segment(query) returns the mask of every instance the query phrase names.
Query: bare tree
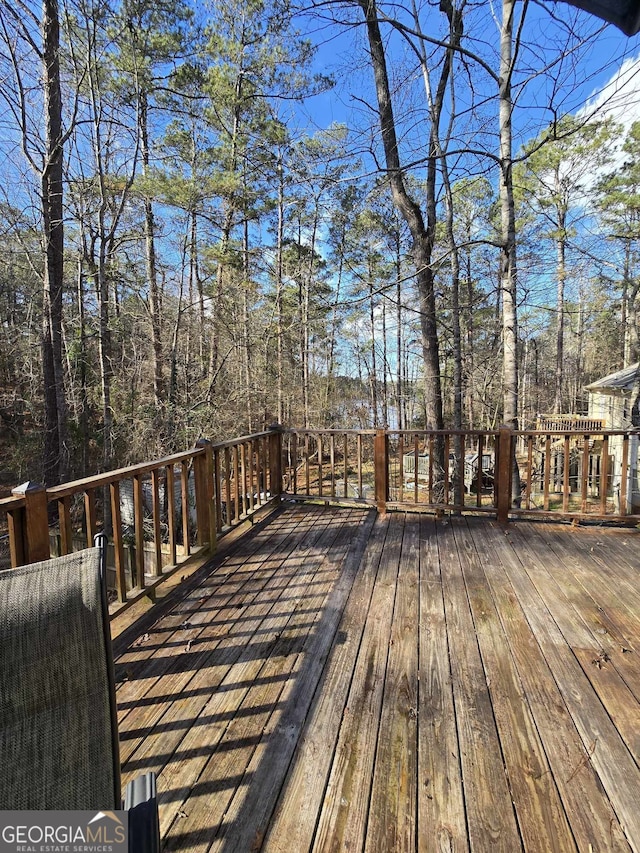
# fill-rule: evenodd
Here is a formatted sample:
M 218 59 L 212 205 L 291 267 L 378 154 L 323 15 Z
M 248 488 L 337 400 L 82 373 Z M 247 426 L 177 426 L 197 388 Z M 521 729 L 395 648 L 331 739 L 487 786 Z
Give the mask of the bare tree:
M 27 3 L 10 3 L 4 0 L 0 5 L 0 31 L 6 75 L 0 90 L 0 96 L 10 111 L 20 135 L 22 153 L 37 178 L 39 189 L 40 221 L 42 232 L 42 263 L 34 262 L 34 269 L 42 270 L 42 326 L 41 337 L 44 422 L 43 473 L 45 484 L 55 484 L 66 475 L 69 459 L 69 449 L 67 445 L 67 413 L 62 329 L 64 276 L 63 159 L 64 146 L 74 124 L 72 111 L 68 129 L 64 130 L 60 70 L 60 20 L 57 0 L 43 0 L 40 19 Z M 36 114 L 41 111 L 41 122 Z
M 427 183 L 427 225 L 420 207 L 407 189 L 400 157 L 384 44 L 380 29 L 378 12 L 375 0 L 359 0 L 366 24 L 372 66 L 374 74 L 380 126 L 387 174 L 394 202 L 409 227 L 413 242 L 413 257 L 420 300 L 422 342 L 425 376 L 425 404 L 428 426 L 437 429 L 443 429 L 443 414 L 434 276 L 431 260 L 435 237 L 436 212 L 435 205 L 435 152 L 431 136 L 429 154 L 429 169 L 432 174 Z M 440 76 L 448 74 L 450 68 L 450 61 L 446 59 Z

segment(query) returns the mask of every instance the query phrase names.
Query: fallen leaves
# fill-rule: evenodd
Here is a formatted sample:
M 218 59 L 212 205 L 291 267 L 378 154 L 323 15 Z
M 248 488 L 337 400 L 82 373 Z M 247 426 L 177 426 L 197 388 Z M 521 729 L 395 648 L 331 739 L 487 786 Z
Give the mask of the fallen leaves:
M 598 669 L 602 669 L 604 664 L 610 661 L 609 655 L 603 649 L 596 658 L 592 660 L 592 664 L 596 666 Z

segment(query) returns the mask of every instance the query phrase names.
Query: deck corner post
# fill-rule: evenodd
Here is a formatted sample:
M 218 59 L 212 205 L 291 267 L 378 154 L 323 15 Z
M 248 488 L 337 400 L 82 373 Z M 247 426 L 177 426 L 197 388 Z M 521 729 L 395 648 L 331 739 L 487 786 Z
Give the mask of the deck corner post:
M 499 428 L 498 445 L 498 465 L 496 485 L 497 520 L 501 524 L 507 524 L 509 519 L 509 513 L 511 506 L 512 478 L 513 432 L 510 427 L 504 425 Z
M 214 497 L 214 479 L 213 446 L 210 440 L 202 438 L 196 442 L 196 448 L 205 450 L 202 454 L 194 457 L 194 478 L 196 505 L 197 533 L 197 541 L 199 545 L 208 545 L 210 554 L 214 552 L 216 547 L 216 523 Z
M 280 501 L 283 488 L 282 465 L 283 438 L 284 428 L 278 423 L 274 423 L 269 426 L 269 454 L 270 486 L 271 498 Z
M 24 506 L 18 510 L 12 511 L 10 518 L 10 538 L 12 563 L 16 560 L 18 564 L 27 564 L 50 559 L 50 549 L 47 493 L 45 487 L 32 481 L 28 481 L 12 490 L 13 496 L 24 498 Z
M 387 509 L 387 503 L 389 496 L 389 445 L 387 432 L 383 429 L 377 429 L 374 440 L 374 465 L 375 487 L 375 496 L 377 511 L 382 514 L 386 513 Z

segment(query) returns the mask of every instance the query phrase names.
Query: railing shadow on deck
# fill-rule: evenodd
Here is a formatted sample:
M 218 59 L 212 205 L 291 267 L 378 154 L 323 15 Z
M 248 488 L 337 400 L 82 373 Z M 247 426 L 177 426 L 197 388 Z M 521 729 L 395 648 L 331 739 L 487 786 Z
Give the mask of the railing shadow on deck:
M 339 631 L 340 621 L 375 520 L 374 510 L 336 508 L 318 534 L 296 527 L 291 534 L 280 565 L 269 549 L 268 585 L 275 579 L 283 594 L 274 594 L 272 608 L 262 614 L 258 623 L 252 610 L 239 614 L 223 649 L 215 645 L 196 662 L 197 643 L 182 661 L 164 662 L 171 673 L 192 670 L 196 682 L 204 680 L 208 686 L 180 689 L 179 694 L 154 696 L 151 703 L 196 697 L 195 719 L 188 715 L 164 722 L 161 718 L 145 726 L 121 727 L 123 743 L 169 732 L 185 732 L 194 727 L 209 731 L 238 723 L 237 730 L 207 748 L 204 739 L 198 744 L 137 758 L 135 752 L 125 763 L 125 771 L 152 766 L 157 769 L 170 761 L 197 760 L 213 769 L 209 775 L 203 767 L 192 782 L 161 788 L 161 806 L 174 806 L 183 817 L 175 818 L 167 849 L 184 850 L 197 843 L 211 843 L 215 836 L 224 850 L 252 849 L 251 844 L 271 814 L 331 650 L 345 641 Z M 248 763 L 246 773 L 232 769 L 220 775 L 220 764 L 226 753 L 247 749 L 257 751 Z M 198 626 L 215 634 L 216 610 L 225 615 L 222 600 Z M 226 708 L 225 695 L 245 689 L 251 697 Z M 290 582 L 299 578 L 300 591 L 295 595 L 287 595 L 290 584 L 281 584 L 283 568 Z M 194 802 L 212 796 L 198 820 Z M 180 610 L 181 591 L 176 589 L 171 611 L 175 616 Z M 206 598 L 208 591 L 199 583 L 193 592 Z M 256 588 L 253 607 L 261 601 L 262 590 Z M 246 848 L 236 835 L 252 836 Z M 214 580 L 216 560 L 207 571 Z M 120 652 L 127 648 L 121 637 L 117 642 Z M 226 668 L 221 683 L 213 683 Z M 206 680 L 217 666 L 219 673 Z M 316 520 L 325 514 L 315 510 Z M 264 632 L 265 640 L 253 640 Z M 243 676 L 245 665 L 251 676 Z M 127 710 L 119 699 L 120 711 Z M 156 621 L 152 633 L 162 624 Z M 188 794 L 190 804 L 183 804 Z M 190 827 L 192 813 L 195 826 Z

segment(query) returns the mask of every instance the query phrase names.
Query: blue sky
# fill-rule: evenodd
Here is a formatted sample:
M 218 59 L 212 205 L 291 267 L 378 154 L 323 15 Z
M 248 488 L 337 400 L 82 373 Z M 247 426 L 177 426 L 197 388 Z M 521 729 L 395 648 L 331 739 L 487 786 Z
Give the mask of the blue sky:
M 626 123 L 640 117 L 640 36 L 627 37 L 612 25 L 604 26 L 599 20 L 564 3 L 547 2 L 542 6 L 529 3 L 523 34 L 523 43 L 515 89 L 516 101 L 514 124 L 516 146 L 537 134 L 555 116 L 578 111 L 588 103 L 599 108 L 607 107 L 609 114 Z M 337 83 L 331 91 L 309 99 L 297 117 L 308 132 L 326 127 L 332 122 L 344 122 L 352 126 L 361 126 L 367 122 L 367 110 L 362 101 L 373 102 L 372 73 L 368 66 L 362 25 L 351 29 L 332 24 L 321 19 L 304 20 L 304 28 L 318 48 L 315 63 L 316 71 L 334 73 Z M 499 14 L 499 3 L 494 10 L 491 3 L 479 3 L 471 11 L 465 43 L 496 67 L 495 54 L 498 36 L 492 13 Z M 407 64 L 409 55 L 401 39 L 386 27 L 390 70 Z M 571 53 L 561 61 L 557 61 L 557 47 L 564 45 L 569 27 L 585 39 L 582 45 L 578 37 L 570 39 Z M 425 5 L 423 30 L 427 31 L 434 14 L 437 26 L 442 16 Z M 480 93 L 485 89 L 490 97 L 492 85 L 478 73 L 476 84 Z M 546 65 L 551 66 L 543 78 L 535 79 L 535 73 Z M 397 13 L 398 6 L 386 7 L 380 1 L 380 10 Z M 488 103 L 485 112 L 490 123 L 492 107 Z M 465 98 L 461 91 L 457 98 Z

